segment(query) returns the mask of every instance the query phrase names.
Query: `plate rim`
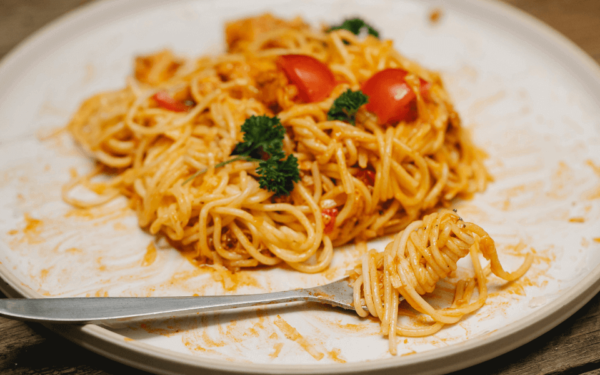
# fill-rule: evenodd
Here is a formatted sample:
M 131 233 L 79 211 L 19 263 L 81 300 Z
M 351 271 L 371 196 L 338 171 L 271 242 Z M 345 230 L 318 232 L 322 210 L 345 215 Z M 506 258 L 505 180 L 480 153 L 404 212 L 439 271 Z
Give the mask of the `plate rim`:
M 542 335 L 565 320 L 591 300 L 600 290 L 600 264 L 575 285 L 562 292 L 561 296 L 539 310 L 494 332 L 467 340 L 461 343 L 404 357 L 397 357 L 346 364 L 320 364 L 302 365 L 256 364 L 240 363 L 201 357 L 171 351 L 137 341 L 126 341 L 125 337 L 98 325 L 70 326 L 45 324 L 45 326 L 83 347 L 111 359 L 136 368 L 160 374 L 176 373 L 195 373 L 201 368 L 211 374 L 247 373 L 252 374 L 348 374 L 365 372 L 383 374 L 404 370 L 409 373 L 428 374 L 446 373 L 472 366 L 508 352 Z M 600 102 L 600 66 L 578 46 L 554 29 L 530 15 L 508 4 L 490 0 L 446 0 L 452 7 L 474 15 L 495 13 L 494 18 L 503 18 L 502 23 L 510 23 L 527 32 L 527 36 L 545 44 L 544 49 L 569 63 L 566 69 L 580 76 L 579 80 Z M 0 63 L 0 82 L 8 78 L 10 88 L 10 71 L 28 56 L 46 56 L 44 45 L 49 42 L 64 43 L 68 38 L 68 32 L 87 20 L 98 26 L 105 20 L 113 20 L 116 14 L 123 16 L 144 9 L 165 4 L 169 0 L 105 0 L 87 4 L 65 14 L 34 32 L 4 56 Z M 38 293 L 20 282 L 5 265 L 0 263 L 0 288 L 7 296 L 33 298 L 42 297 Z M 0 106 L 3 92 L 9 90 L 0 90 Z M 195 0 L 177 0 L 186 2 Z

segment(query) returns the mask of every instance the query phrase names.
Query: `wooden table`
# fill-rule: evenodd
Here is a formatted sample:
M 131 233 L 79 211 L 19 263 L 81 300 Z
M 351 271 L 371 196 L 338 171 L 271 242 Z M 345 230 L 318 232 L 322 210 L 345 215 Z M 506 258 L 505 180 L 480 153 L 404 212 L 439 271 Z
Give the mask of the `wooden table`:
M 453 375 L 480 374 L 553 374 L 575 374 L 600 375 L 600 293 L 577 313 L 557 327 L 532 342 L 504 355 L 468 369 L 454 373 Z M 83 349 L 40 325 L 23 323 L 0 318 L 0 372 L 8 374 L 147 374 L 115 362 Z M 600 63 L 600 0 L 504 0 L 547 23 L 571 39 Z M 26 37 L 50 21 L 86 2 L 81 0 L 0 0 L 0 58 Z

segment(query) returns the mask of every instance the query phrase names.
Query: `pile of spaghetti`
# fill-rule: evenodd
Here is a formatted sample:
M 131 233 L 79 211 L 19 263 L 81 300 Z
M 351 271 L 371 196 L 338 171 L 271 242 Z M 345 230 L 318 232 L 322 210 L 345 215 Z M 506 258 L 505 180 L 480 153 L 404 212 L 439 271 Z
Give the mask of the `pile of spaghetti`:
M 374 28 L 351 19 L 340 26 L 315 30 L 299 19 L 287 21 L 265 15 L 226 24 L 227 53 L 190 60 L 181 59 L 166 51 L 135 59 L 135 74 L 123 89 L 99 94 L 85 100 L 67 127 L 78 143 L 97 159 L 97 169 L 91 174 L 73 179 L 64 189 L 64 200 L 82 209 L 104 203 L 120 195 L 126 196 L 139 217 L 139 225 L 164 238 L 199 262 L 229 271 L 284 262 L 299 271 L 312 273 L 326 269 L 332 258 L 333 248 L 353 240 L 363 241 L 401 230 L 427 210 L 447 203 L 454 198 L 485 190 L 489 178 L 482 163 L 483 153 L 474 147 L 448 97 L 439 76 L 402 56 L 394 49 L 391 40 L 380 40 Z M 78 199 L 71 190 L 79 185 L 98 193 L 93 201 Z
M 477 310 L 483 306 L 487 298 L 486 278 L 491 272 L 505 281 L 514 281 L 526 273 L 533 261 L 533 255 L 529 253 L 520 267 L 512 273 L 505 272 L 500 263 L 494 242 L 484 230 L 475 224 L 465 222 L 454 212 L 447 210 L 440 210 L 412 223 L 404 230 L 398 233 L 381 254 L 372 249 L 363 255 L 358 266 L 349 273 L 354 285 L 354 305 L 358 314 L 362 317 L 371 315 L 380 319 L 383 334 L 389 336 L 389 350 L 391 354 L 396 355 L 396 335 L 412 337 L 426 336 L 436 333 L 446 324 L 456 323 L 464 316 Z M 450 308 L 436 310 L 420 296 L 434 291 L 438 280 L 446 278 L 457 269 L 457 261 L 470 254 L 476 277 L 466 280 L 460 280 L 456 286 L 454 300 Z M 411 307 L 433 320 L 427 327 L 397 327 L 400 299 L 405 299 Z M 479 258 L 480 254 L 491 262 L 483 269 Z M 478 288 L 478 297 L 476 301 L 470 302 L 476 284 Z M 361 307 L 367 306 L 367 312 Z

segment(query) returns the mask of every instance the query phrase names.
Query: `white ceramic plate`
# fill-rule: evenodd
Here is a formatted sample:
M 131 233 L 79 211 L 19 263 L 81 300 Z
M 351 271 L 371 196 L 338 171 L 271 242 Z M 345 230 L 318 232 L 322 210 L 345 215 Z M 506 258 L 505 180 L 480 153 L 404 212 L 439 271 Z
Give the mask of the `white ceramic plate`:
M 378 373 L 442 373 L 473 365 L 526 343 L 561 322 L 588 301 L 600 288 L 600 238 L 600 174 L 600 91 L 599 68 L 577 48 L 549 28 L 503 4 L 484 2 L 352 1 L 184 1 L 133 0 L 94 3 L 64 17 L 35 35 L 5 58 L 0 67 L 0 273 L 6 282 L 1 288 L 8 294 L 28 297 L 105 295 L 116 296 L 184 295 L 272 291 L 321 284 L 340 277 L 357 256 L 353 245 L 336 251 L 332 269 L 321 275 L 304 275 L 285 269 L 242 272 L 235 290 L 224 290 L 209 269 L 194 267 L 171 248 L 160 248 L 153 264 L 142 266 L 147 246 L 153 239 L 138 228 L 135 216 L 126 208 L 124 199 L 88 212 L 75 211 L 61 201 L 60 190 L 73 168 L 82 173 L 93 166 L 65 134 L 41 140 L 49 131 L 65 124 L 82 99 L 98 91 L 121 87 L 131 70 L 133 56 L 167 47 L 188 57 L 221 51 L 224 21 L 267 11 L 286 17 L 300 15 L 317 25 L 321 22 L 336 23 L 348 16 L 361 15 L 375 25 L 401 52 L 428 67 L 441 71 L 466 126 L 472 131 L 477 144 L 489 151 L 488 165 L 497 182 L 473 200 L 454 204 L 464 218 L 486 228 L 498 244 L 503 263 L 512 270 L 528 251 L 536 251 L 536 262 L 523 280 L 507 285 L 491 277 L 488 304 L 475 314 L 431 337 L 401 340 L 398 357 L 388 355 L 387 340 L 378 334 L 378 323 L 357 318 L 354 314 L 312 305 L 286 306 L 111 329 L 93 325 L 81 327 L 52 327 L 77 343 L 118 361 L 153 372 L 205 373 L 355 373 L 369 370 Z M 319 362 L 283 334 L 273 322 L 283 318 L 325 356 Z M 452 288 L 442 283 L 430 300 L 443 304 Z M 442 5 L 443 17 L 437 25 L 430 24 L 428 14 L 433 7 Z M 470 272 L 465 260 L 458 276 Z M 381 250 L 385 238 L 370 245 Z

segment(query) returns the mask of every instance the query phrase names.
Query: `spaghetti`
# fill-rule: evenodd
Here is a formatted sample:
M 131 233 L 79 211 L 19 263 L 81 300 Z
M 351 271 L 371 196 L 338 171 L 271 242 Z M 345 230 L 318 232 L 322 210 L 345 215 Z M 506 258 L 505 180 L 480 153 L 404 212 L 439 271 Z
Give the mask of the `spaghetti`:
M 345 29 L 316 31 L 298 18 L 287 22 L 267 15 L 229 23 L 226 28 L 228 52 L 186 61 L 166 51 L 135 59 L 135 74 L 123 89 L 101 93 L 85 100 L 67 127 L 77 142 L 98 161 L 95 172 L 72 180 L 63 190 L 64 201 L 81 208 L 103 204 L 120 195 L 126 196 L 139 219 L 139 225 L 153 234 L 164 236 L 178 249 L 223 271 L 284 262 L 300 272 L 315 273 L 328 267 L 335 247 L 356 240 L 364 241 L 403 229 L 423 212 L 439 205 L 447 205 L 454 198 L 484 191 L 489 177 L 482 163 L 484 156 L 472 143 L 448 97 L 439 75 L 414 63 L 393 49 L 392 42 L 369 35 L 362 38 Z M 296 158 L 299 172 L 288 197 L 259 186 L 256 159 L 230 162 L 234 148 L 245 139 L 240 126 L 253 116 L 276 117 L 284 128 L 281 153 Z M 370 77 L 387 69 L 403 70 L 407 89 L 402 94 L 414 97 L 408 111 L 415 116 L 381 124 L 382 118 L 362 105 L 350 121 L 328 120 L 328 111 L 343 92 L 359 90 Z M 331 91 L 315 91 L 294 82 L 294 71 L 282 69 L 281 58 L 300 55 L 315 60 L 331 72 Z M 98 193 L 92 201 L 77 199 L 71 190 L 80 185 Z M 94 178 L 101 175 L 110 178 L 106 183 Z
M 486 278 L 491 272 L 505 281 L 514 281 L 526 273 L 533 261 L 533 255 L 529 253 L 520 267 L 512 273 L 505 272 L 500 263 L 494 242 L 484 230 L 475 224 L 465 222 L 454 212 L 447 210 L 441 210 L 412 223 L 404 230 L 397 234 L 381 254 L 371 250 L 362 256 L 360 264 L 349 273 L 354 285 L 354 305 L 359 316 L 364 317 L 371 315 L 380 319 L 383 334 L 389 336 L 389 352 L 396 355 L 396 335 L 414 337 L 431 335 L 440 330 L 444 325 L 456 323 L 464 316 L 477 310 L 483 306 L 487 298 Z M 460 280 L 456 286 L 454 300 L 450 308 L 436 310 L 420 296 L 433 291 L 438 280 L 445 278 L 457 269 L 457 261 L 470 254 L 476 277 L 466 280 Z M 428 326 L 420 328 L 397 327 L 400 299 L 405 299 L 412 308 L 430 317 L 434 322 Z M 479 258 L 480 253 L 491 262 L 486 268 L 482 267 Z M 477 301 L 469 302 L 476 286 L 479 288 Z

